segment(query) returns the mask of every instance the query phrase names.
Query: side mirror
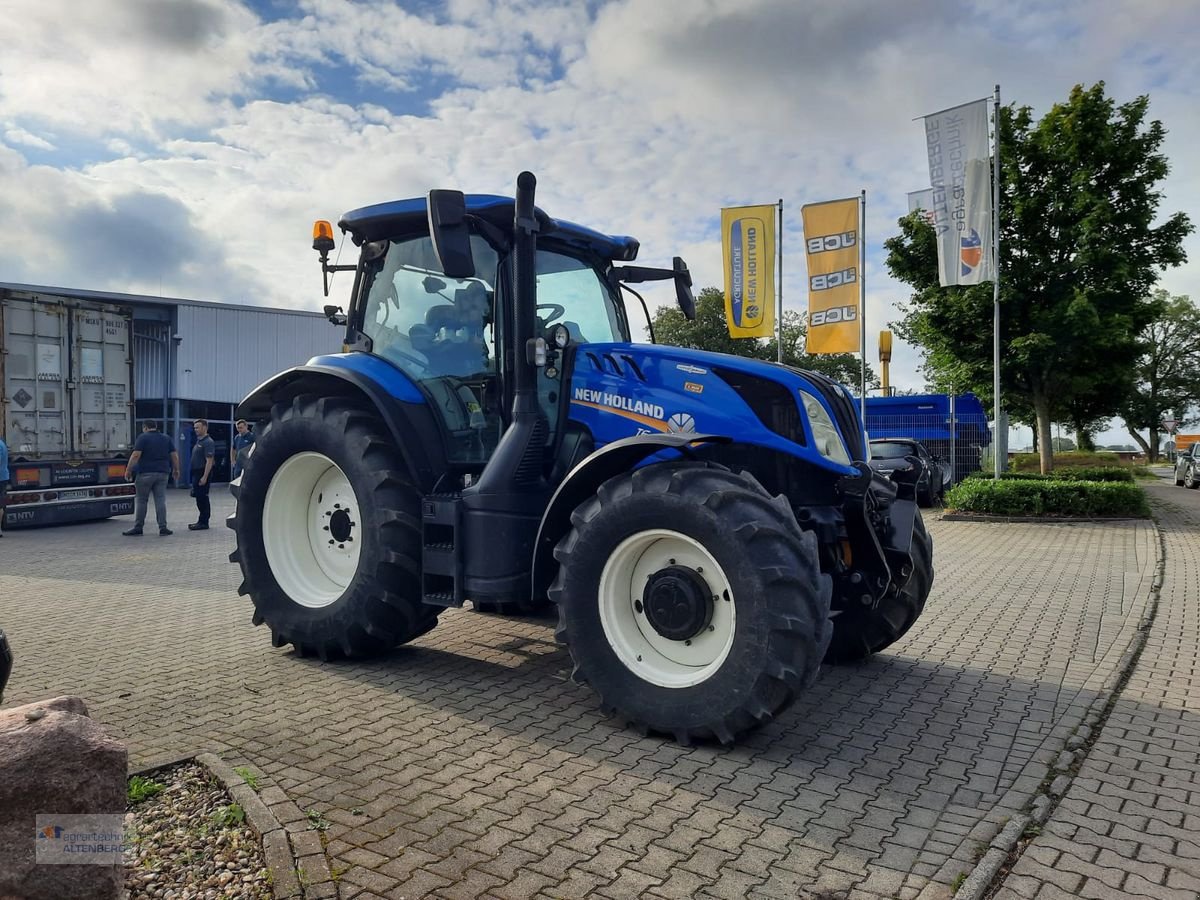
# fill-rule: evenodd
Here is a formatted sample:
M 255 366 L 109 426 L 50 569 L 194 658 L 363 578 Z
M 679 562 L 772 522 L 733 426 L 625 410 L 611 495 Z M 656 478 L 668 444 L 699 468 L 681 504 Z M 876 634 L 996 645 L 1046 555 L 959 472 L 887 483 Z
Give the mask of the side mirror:
M 694 321 L 696 316 L 695 300 L 691 289 L 692 281 L 687 265 L 681 257 L 673 257 L 674 280 L 678 305 L 688 321 Z
M 435 253 L 444 274 L 449 278 L 462 279 L 474 277 L 475 271 L 470 242 L 470 231 L 466 219 L 465 195 L 459 190 L 430 190 L 427 202 L 429 230 Z
M 327 319 L 333 324 L 337 326 L 346 326 L 348 319 L 340 306 L 332 305 L 324 305 L 323 311 Z
M 445 290 L 447 286 L 446 282 L 433 276 L 426 276 L 422 282 L 424 291 L 429 294 L 436 294 Z

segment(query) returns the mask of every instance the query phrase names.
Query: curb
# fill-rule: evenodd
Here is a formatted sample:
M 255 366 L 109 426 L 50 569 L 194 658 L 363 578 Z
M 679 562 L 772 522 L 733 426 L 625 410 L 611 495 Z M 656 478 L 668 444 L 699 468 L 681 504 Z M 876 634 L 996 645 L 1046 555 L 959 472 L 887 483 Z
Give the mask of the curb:
M 1014 864 L 1024 850 L 1022 840 L 1030 826 L 1039 829 L 1028 840 L 1033 839 L 1069 789 L 1083 761 L 1098 738 L 1104 722 L 1120 697 L 1147 642 L 1149 631 L 1156 617 L 1165 573 L 1166 552 L 1163 532 L 1155 519 L 1151 519 L 1157 538 L 1158 557 L 1151 583 L 1149 607 L 1139 621 L 1134 635 L 1113 672 L 1106 678 L 1098 695 L 1091 703 L 1082 723 L 1066 742 L 1066 747 L 1057 757 L 1040 789 L 1029 802 L 1027 811 L 1011 819 L 990 843 L 989 848 L 953 895 L 953 900 L 982 900 L 1001 885 L 995 879 L 1004 866 Z
M 940 517 L 944 521 L 994 523 L 1024 523 L 1070 525 L 1093 523 L 1130 522 L 1148 521 L 1147 519 L 1132 516 L 1096 517 L 1071 517 L 1001 516 L 952 512 L 947 512 Z
M 310 828 L 308 818 L 268 777 L 253 765 L 239 763 L 238 767 L 248 769 L 260 784 L 257 791 L 225 760 L 210 751 L 157 758 L 128 772 L 129 777 L 147 774 L 184 763 L 194 763 L 206 769 L 245 811 L 247 822 L 260 839 L 276 900 L 319 900 L 337 897 L 337 884 L 329 869 L 321 833 Z

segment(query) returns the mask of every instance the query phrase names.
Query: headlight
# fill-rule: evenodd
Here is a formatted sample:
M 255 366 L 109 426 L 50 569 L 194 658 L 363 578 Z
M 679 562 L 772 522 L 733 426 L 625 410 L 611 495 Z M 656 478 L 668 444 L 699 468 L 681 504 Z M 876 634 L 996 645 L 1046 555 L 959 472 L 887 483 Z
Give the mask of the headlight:
M 808 418 L 813 435 L 816 448 L 821 455 L 831 460 L 849 466 L 850 457 L 844 443 L 829 414 L 816 397 L 804 390 L 800 390 L 804 408 Z

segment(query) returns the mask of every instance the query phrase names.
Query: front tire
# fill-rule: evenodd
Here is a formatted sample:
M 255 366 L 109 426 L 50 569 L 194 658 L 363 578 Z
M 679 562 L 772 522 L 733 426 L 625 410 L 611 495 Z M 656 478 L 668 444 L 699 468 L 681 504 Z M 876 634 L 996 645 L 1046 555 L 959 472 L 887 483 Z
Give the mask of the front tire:
M 831 578 L 820 573 L 816 538 L 800 529 L 783 497 L 772 498 L 754 479 L 711 464 L 663 463 L 613 477 L 573 512 L 572 529 L 553 551 L 561 567 L 548 594 L 559 610 L 556 637 L 569 648 L 575 667 L 573 678 L 596 689 L 604 707 L 644 730 L 669 733 L 682 743 L 714 738 L 729 745 L 742 733 L 772 719 L 814 681 L 830 637 Z
M 270 627 L 274 647 L 292 643 L 301 655 L 360 657 L 383 652 L 428 632 L 436 625 L 438 609 L 421 603 L 420 582 L 421 543 L 419 494 L 408 478 L 401 459 L 377 416 L 346 398 L 305 395 L 273 406 L 270 422 L 256 441 L 241 477 L 231 486 L 238 503 L 227 523 L 235 532 L 237 548 L 229 559 L 240 566 L 244 579 L 238 593 L 250 596 L 255 608 L 253 622 Z
M 932 541 L 921 516 L 917 512 L 912 539 L 912 552 L 913 571 L 903 589 L 897 594 L 884 597 L 874 609 L 863 606 L 854 601 L 834 617 L 833 637 L 824 661 L 834 665 L 859 661 L 879 652 L 899 640 L 912 626 L 921 614 L 933 583 Z
M 1197 477 L 1196 469 L 1194 465 L 1189 465 L 1184 478 L 1184 486 L 1188 489 L 1195 489 L 1200 488 L 1200 478 Z

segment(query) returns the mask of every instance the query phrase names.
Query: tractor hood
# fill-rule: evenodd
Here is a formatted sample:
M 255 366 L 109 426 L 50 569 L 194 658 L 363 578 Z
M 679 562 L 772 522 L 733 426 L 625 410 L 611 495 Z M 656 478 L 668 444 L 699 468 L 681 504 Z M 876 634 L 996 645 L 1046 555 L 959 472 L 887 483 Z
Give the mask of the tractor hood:
M 668 346 L 625 343 L 590 343 L 578 345 L 572 374 L 572 416 L 585 422 L 603 443 L 626 435 L 610 424 L 617 416 L 646 431 L 716 433 L 769 446 L 780 438 L 823 457 L 825 466 L 849 473 L 851 461 L 864 461 L 863 429 L 853 398 L 842 385 L 817 373 L 753 359 Z

